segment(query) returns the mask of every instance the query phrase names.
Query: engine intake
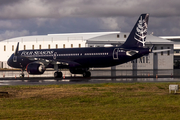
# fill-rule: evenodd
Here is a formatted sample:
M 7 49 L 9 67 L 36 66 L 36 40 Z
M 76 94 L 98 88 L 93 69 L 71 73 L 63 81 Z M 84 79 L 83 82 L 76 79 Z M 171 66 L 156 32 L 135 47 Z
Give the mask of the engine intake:
M 46 69 L 44 64 L 40 63 L 33 62 L 33 63 L 28 64 L 26 67 L 27 72 L 30 74 L 43 74 Z

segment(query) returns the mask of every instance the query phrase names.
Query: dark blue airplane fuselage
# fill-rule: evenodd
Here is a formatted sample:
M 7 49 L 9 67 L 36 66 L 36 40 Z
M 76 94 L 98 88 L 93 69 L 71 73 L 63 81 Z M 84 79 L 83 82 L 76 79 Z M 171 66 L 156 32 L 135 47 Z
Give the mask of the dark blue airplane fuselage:
M 145 55 L 149 54 L 149 48 L 133 48 L 113 47 L 98 47 L 96 48 L 76 48 L 56 49 L 51 49 L 31 50 L 27 50 L 19 51 L 18 54 L 17 58 L 14 58 L 14 54 L 9 58 L 8 63 L 9 65 L 13 64 L 14 67 L 19 68 L 25 68 L 29 63 L 34 62 L 38 60 L 40 61 L 45 60 L 60 62 L 63 62 L 68 64 L 66 67 L 68 66 L 68 68 L 75 67 L 81 67 L 85 68 L 96 67 L 106 67 L 113 66 L 127 62 Z M 129 50 L 135 50 L 139 52 L 132 56 L 127 55 L 127 51 L 131 51 Z M 54 67 L 50 65 L 49 65 L 46 67 Z

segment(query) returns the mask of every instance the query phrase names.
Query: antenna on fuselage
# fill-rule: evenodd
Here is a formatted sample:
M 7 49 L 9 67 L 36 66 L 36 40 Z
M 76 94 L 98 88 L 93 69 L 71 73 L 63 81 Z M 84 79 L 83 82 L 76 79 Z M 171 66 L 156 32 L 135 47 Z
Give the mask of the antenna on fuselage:
M 19 47 L 19 43 L 18 41 L 17 45 L 14 55 L 17 56 L 18 54 Z

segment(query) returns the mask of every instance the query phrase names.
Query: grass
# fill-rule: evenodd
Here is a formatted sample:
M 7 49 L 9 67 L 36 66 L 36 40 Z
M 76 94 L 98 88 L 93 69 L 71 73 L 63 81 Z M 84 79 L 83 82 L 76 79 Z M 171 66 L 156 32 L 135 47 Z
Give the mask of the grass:
M 170 83 L 108 83 L 104 84 L 93 84 L 71 85 L 53 85 L 31 86 L 8 86 L 0 87 L 0 92 L 7 92 L 10 94 L 5 96 L 1 95 L 0 98 L 0 119 L 63 119 L 69 119 L 78 120 L 82 119 L 93 120 L 97 120 L 101 119 L 106 120 L 117 120 L 121 119 L 123 120 L 130 119 L 137 120 L 144 119 L 149 120 L 153 119 L 160 120 L 179 119 L 180 115 L 180 94 L 169 94 L 168 87 Z

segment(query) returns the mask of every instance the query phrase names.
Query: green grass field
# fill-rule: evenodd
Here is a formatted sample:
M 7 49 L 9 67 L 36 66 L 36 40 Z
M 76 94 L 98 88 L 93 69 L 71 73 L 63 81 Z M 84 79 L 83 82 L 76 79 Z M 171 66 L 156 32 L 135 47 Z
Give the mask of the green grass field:
M 89 84 L 67 85 L 53 85 L 31 86 L 8 86 L 0 87 L 0 92 L 7 92 L 10 94 L 0 96 L 0 119 L 50 119 L 81 120 L 124 120 L 128 119 L 139 120 L 143 119 L 144 120 L 180 120 L 180 94 L 169 94 L 168 87 L 170 83 L 107 83 L 105 84 Z M 172 83 L 175 84 L 180 84 L 180 83 Z

